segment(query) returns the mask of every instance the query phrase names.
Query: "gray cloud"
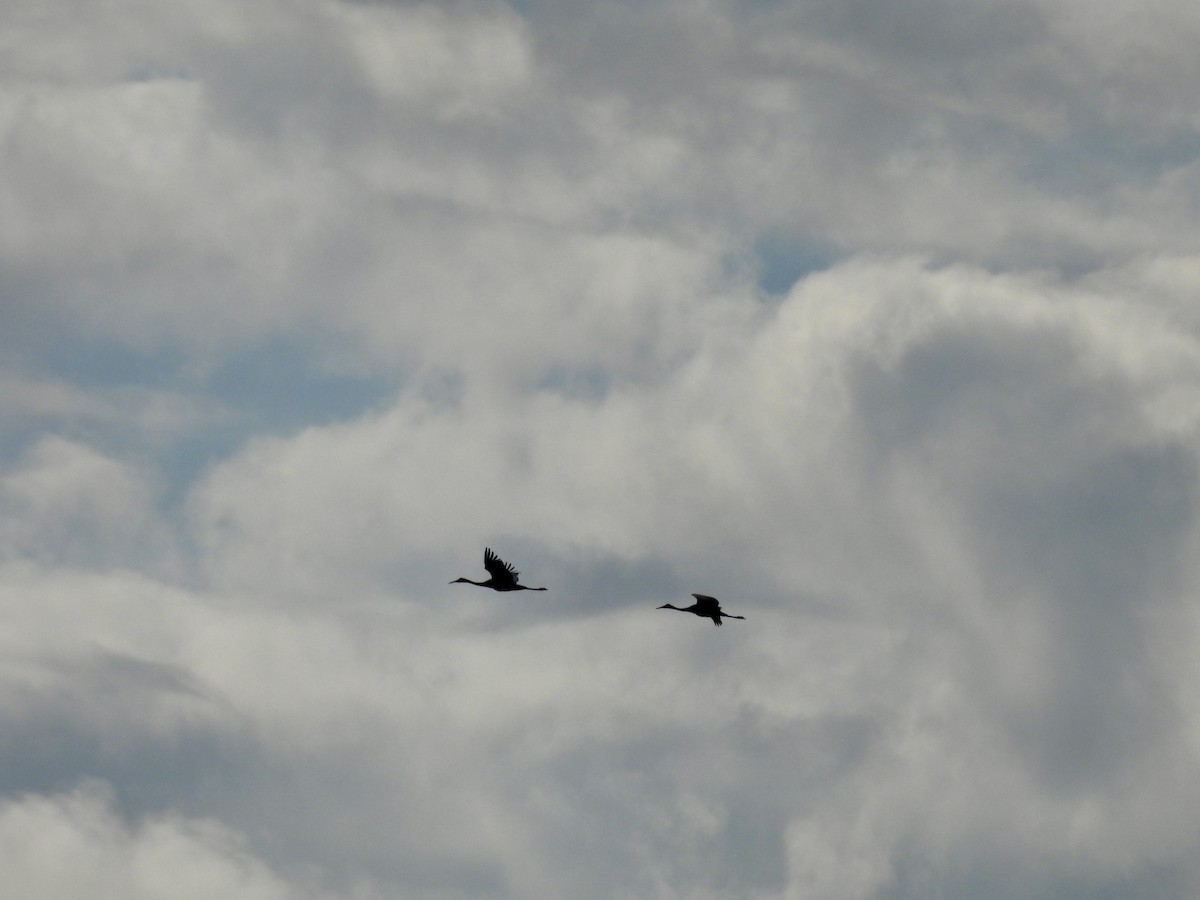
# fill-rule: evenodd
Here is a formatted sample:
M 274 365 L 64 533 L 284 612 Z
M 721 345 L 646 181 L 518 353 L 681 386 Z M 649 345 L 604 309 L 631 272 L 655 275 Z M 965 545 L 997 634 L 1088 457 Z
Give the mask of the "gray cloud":
M 1177 738 L 1169 693 L 1163 692 L 1141 622 L 1149 609 L 1177 604 L 1181 563 L 1195 529 L 1196 457 L 1191 445 L 1147 438 L 1126 384 L 1087 373 L 1078 350 L 1060 335 L 1005 329 L 986 332 L 975 327 L 938 334 L 906 352 L 893 371 L 867 370 L 860 389 L 866 416 L 894 466 L 893 448 L 904 447 L 900 459 L 917 466 L 970 530 L 985 604 L 1017 618 L 1032 618 L 1045 658 L 1033 658 L 1036 674 L 1011 701 L 1010 722 L 1016 740 L 1051 785 L 1073 790 L 1111 778 L 1112 770 L 1156 744 L 1156 735 Z M 1032 661 L 1018 650 L 1016 661 L 996 660 L 1001 669 Z
M 7 316 L 0 341 L 0 830 L 7 882 L 31 897 L 438 897 L 1190 897 L 1196 893 L 1195 594 L 1197 517 L 1196 108 L 1191 7 L 1020 3 L 657 3 L 646 5 L 313 2 L 150 9 L 131 1 L 103 18 L 18 5 L 2 33 L 0 290 Z M 509 597 L 448 581 L 478 572 L 483 546 L 493 546 L 547 592 Z M 722 626 L 653 608 L 707 592 L 747 619 Z

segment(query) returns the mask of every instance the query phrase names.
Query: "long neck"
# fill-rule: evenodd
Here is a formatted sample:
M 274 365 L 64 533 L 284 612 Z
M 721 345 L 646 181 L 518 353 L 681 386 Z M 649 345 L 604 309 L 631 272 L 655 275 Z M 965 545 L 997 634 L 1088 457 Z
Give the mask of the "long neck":
M 548 590 L 544 587 L 530 587 L 519 585 L 515 588 L 518 590 L 543 591 Z

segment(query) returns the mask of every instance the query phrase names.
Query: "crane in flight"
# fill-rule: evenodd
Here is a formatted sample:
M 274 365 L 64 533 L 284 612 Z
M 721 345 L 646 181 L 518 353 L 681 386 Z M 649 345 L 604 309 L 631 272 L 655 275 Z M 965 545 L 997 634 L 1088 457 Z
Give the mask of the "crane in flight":
M 485 548 L 484 561 L 484 566 L 490 576 L 486 581 L 474 581 L 465 577 L 461 577 L 449 583 L 467 583 L 490 588 L 497 591 L 515 591 L 522 590 L 545 591 L 546 587 L 529 587 L 518 584 L 519 574 L 512 565 L 502 560 L 489 548 Z
M 722 617 L 744 620 L 744 616 L 731 615 L 723 612 L 717 599 L 703 594 L 693 593 L 696 603 L 686 608 L 674 606 L 668 603 L 657 608 L 660 609 L 664 608 L 693 613 L 698 616 L 712 619 L 715 625 L 720 626 Z

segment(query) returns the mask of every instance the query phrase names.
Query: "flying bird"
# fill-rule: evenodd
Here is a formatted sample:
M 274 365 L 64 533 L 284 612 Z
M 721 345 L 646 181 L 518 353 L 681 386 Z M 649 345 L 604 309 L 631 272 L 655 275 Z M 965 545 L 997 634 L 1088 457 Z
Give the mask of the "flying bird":
M 467 583 L 490 588 L 497 591 L 515 591 L 522 590 L 545 591 L 545 587 L 529 587 L 518 584 L 519 573 L 514 569 L 512 565 L 502 560 L 489 548 L 485 548 L 484 561 L 484 566 L 491 577 L 484 581 L 474 581 L 465 577 L 461 577 L 449 583 Z
M 657 608 L 661 609 L 666 608 L 681 611 L 690 612 L 698 616 L 712 619 L 715 625 L 721 626 L 721 617 L 739 619 L 743 619 L 746 617 L 731 615 L 723 612 L 717 599 L 710 596 L 694 593 L 691 595 L 698 601 L 691 606 L 684 608 L 674 606 L 668 603 Z

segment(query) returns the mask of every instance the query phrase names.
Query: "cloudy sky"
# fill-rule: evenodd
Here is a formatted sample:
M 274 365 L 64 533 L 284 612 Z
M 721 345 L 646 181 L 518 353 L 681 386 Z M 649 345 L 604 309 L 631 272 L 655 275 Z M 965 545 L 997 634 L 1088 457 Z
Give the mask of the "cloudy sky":
M 1031 898 L 1188 900 L 1200 892 L 1200 324 L 1200 12 L 1192 1 L 757 0 L 362 2 L 350 0 L 121 0 L 95 5 L 13 0 L 0 21 L 0 863 L 10 896 L 54 900 L 382 900 L 394 898 Z M 546 593 L 499 594 L 450 580 L 481 577 L 488 545 Z M 747 617 L 722 626 L 655 607 L 696 591 Z

